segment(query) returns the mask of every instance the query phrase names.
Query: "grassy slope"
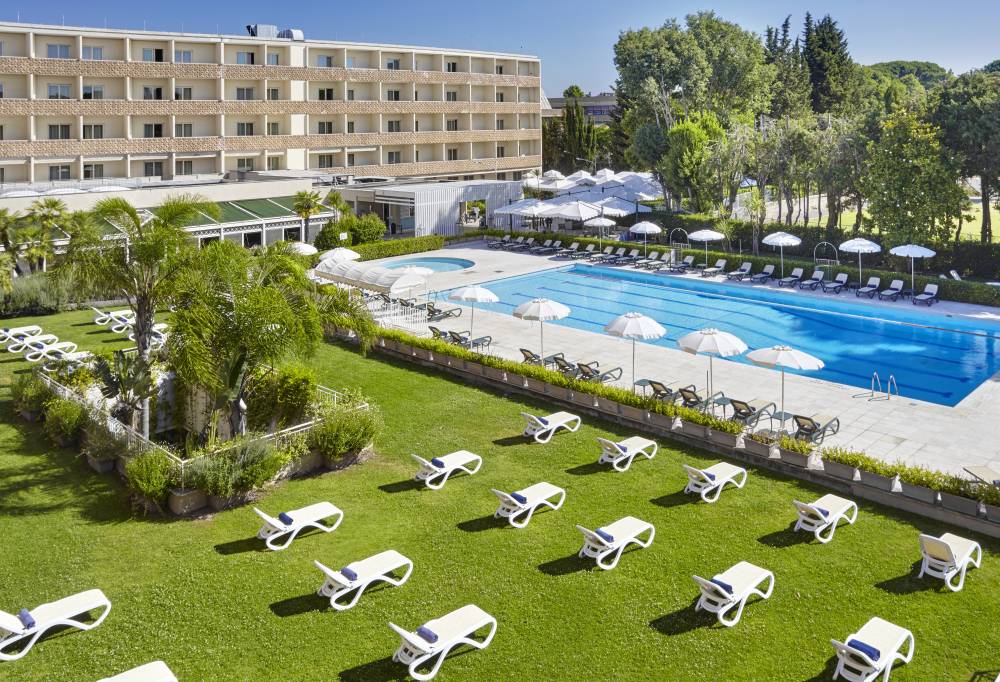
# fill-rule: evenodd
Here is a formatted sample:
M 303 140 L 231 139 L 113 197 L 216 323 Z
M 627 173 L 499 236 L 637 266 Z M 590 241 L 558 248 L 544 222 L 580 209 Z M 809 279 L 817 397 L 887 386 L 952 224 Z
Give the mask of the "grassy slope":
M 985 545 L 984 569 L 973 571 L 962 594 L 947 593 L 933 580 L 916 580 L 917 533 L 947 530 L 931 522 L 863 505 L 857 525 L 841 528 L 826 547 L 790 533 L 793 498 L 810 499 L 824 490 L 752 470 L 746 489 L 726 492 L 718 504 L 705 505 L 683 495 L 681 463 L 710 464 L 712 458 L 664 445 L 656 459 L 621 475 L 596 467 L 595 436 L 625 433 L 594 421 L 546 446 L 526 445 L 519 436 L 518 410 L 548 407 L 453 383 L 440 376 L 383 361 L 364 360 L 346 349 L 325 345 L 313 362 L 325 384 L 360 387 L 384 408 L 387 426 L 374 461 L 350 470 L 282 484 L 259 503 L 273 513 L 328 498 L 347 512 L 345 522 L 333 535 L 307 535 L 281 553 L 264 552 L 253 538 L 258 519 L 247 506 L 195 522 L 133 519 L 118 480 L 93 474 L 69 453 L 45 445 L 35 426 L 0 422 L 0 527 L 5 546 L 0 608 L 12 611 L 98 585 L 115 604 L 110 617 L 98 630 L 50 637 L 20 662 L 0 664 L 4 680 L 93 680 L 158 657 L 167 661 L 181 679 L 396 680 L 404 668 L 388 661 L 398 642 L 386 624 L 390 620 L 409 628 L 472 601 L 499 618 L 499 633 L 489 649 L 448 660 L 439 679 L 507 679 L 511 670 L 526 679 L 829 679 L 832 672 L 829 637 L 843 638 L 876 614 L 914 630 L 917 658 L 892 676 L 899 680 L 969 680 L 975 672 L 1000 668 L 1000 636 L 987 625 L 1000 619 L 998 545 Z M 332 613 L 313 592 L 321 582 L 313 558 L 333 567 L 393 547 L 416 561 L 412 580 L 401 588 L 373 589 L 351 612 Z M 774 570 L 778 584 L 770 601 L 750 604 L 739 626 L 727 630 L 691 608 L 697 591 L 690 574 L 710 576 L 743 559 Z M 628 552 L 617 569 L 606 573 L 574 558 L 582 539 L 573 524 L 597 526 L 630 513 L 655 524 L 658 536 L 650 549 Z M 568 489 L 564 509 L 538 515 L 524 531 L 491 522 L 495 501 L 488 488 L 515 489 L 543 479 Z M 455 478 L 440 492 L 417 489 L 406 483 L 415 469 L 408 453 L 439 454 L 466 447 L 484 456 L 485 467 L 473 478 Z M 69 327 L 68 337 L 84 338 L 84 328 Z

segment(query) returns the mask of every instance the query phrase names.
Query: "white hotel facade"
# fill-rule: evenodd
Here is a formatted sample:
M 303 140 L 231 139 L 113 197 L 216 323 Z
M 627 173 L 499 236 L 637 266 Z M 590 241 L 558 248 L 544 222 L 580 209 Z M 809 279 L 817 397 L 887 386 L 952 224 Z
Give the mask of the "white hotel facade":
M 308 171 L 345 177 L 485 179 L 517 180 L 524 172 L 542 167 L 540 60 L 522 55 L 301 39 L 301 31 L 283 31 L 278 38 L 269 26 L 243 36 L 91 29 L 0 22 L 0 184 L 71 182 L 121 178 L 160 178 L 166 180 L 239 171 Z

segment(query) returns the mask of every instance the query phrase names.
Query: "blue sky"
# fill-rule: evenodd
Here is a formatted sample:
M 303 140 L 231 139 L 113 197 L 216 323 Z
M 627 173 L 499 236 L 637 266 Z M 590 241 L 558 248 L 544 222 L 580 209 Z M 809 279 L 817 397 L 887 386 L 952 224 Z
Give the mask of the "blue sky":
M 307 37 L 523 52 L 540 56 L 543 61 L 543 83 L 547 93 L 554 96 L 573 81 L 594 92 L 609 88 L 615 77 L 611 50 L 620 30 L 661 24 L 665 20 L 705 8 L 760 34 L 768 24 L 778 25 L 788 13 L 798 28 L 807 9 L 817 16 L 830 12 L 846 32 L 853 57 L 864 64 L 900 58 L 935 61 L 959 73 L 1000 58 L 1000 0 L 968 1 L 828 0 L 824 3 L 778 2 L 771 0 L 698 2 L 650 0 L 569 0 L 558 2 L 551 0 L 450 0 L 276 3 L 272 0 L 212 1 L 173 0 L 168 3 L 147 3 L 121 0 L 80 2 L 7 0 L 0 5 L 0 19 L 35 22 L 74 25 L 142 28 L 204 32 L 242 33 L 246 23 L 271 23 L 305 29 Z

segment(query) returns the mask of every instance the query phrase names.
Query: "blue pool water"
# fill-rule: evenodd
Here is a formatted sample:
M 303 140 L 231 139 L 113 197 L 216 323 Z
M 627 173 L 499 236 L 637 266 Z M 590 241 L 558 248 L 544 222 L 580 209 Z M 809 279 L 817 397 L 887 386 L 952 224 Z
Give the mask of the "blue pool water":
M 393 261 L 385 264 L 385 268 L 396 269 L 408 266 L 414 266 L 425 267 L 437 272 L 446 272 L 457 271 L 467 269 L 475 265 L 474 261 L 466 259 L 442 257 L 415 257 Z
M 895 375 L 901 395 L 953 407 L 1000 368 L 1000 323 L 929 314 L 907 301 L 892 305 L 873 306 L 849 293 L 819 297 L 797 296 L 791 291 L 735 283 L 727 284 L 576 264 L 568 268 L 493 281 L 484 285 L 498 295 L 501 302 L 478 307 L 510 314 L 517 305 L 534 297 L 546 297 L 571 307 L 571 317 L 553 323 L 601 333 L 605 324 L 623 312 L 638 311 L 656 320 L 668 330 L 667 336 L 654 343 L 676 349 L 676 339 L 691 331 L 711 326 L 739 335 L 751 349 L 786 344 L 821 358 L 827 367 L 807 375 L 868 390 L 874 370 L 886 381 L 889 375 Z M 670 377 L 669 367 L 663 367 L 663 376 Z M 741 356 L 734 361 L 750 362 Z

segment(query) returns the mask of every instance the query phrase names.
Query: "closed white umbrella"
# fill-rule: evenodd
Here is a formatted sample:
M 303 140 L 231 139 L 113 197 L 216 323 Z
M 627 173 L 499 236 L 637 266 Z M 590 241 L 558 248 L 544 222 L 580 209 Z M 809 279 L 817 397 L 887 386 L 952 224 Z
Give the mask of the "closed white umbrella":
M 874 242 L 863 238 L 856 238 L 845 242 L 840 245 L 839 250 L 850 253 L 858 253 L 859 278 L 859 283 L 863 285 L 861 254 L 881 253 L 881 246 Z
M 784 232 L 776 232 L 765 237 L 761 242 L 767 245 L 779 247 L 781 260 L 781 276 L 784 277 L 783 262 L 783 249 L 786 247 L 794 247 L 801 244 L 801 239 L 794 235 Z
M 343 247 L 338 247 L 333 249 L 325 251 L 320 258 L 321 261 L 329 260 L 338 261 L 351 261 L 360 259 L 360 254 L 350 249 Z
M 713 387 L 714 372 L 713 363 L 713 357 L 717 355 L 721 357 L 730 357 L 744 353 L 748 347 L 740 338 L 730 333 L 711 328 L 691 332 L 677 340 L 678 346 L 683 350 L 692 354 L 708 354 L 710 361 L 710 366 L 708 387 L 710 396 L 714 394 Z
M 475 303 L 495 303 L 499 301 L 498 296 L 490 290 L 484 287 L 477 285 L 470 285 L 456 290 L 449 295 L 450 300 L 461 302 L 470 303 L 471 307 L 470 337 L 473 337 L 475 307 Z
M 708 264 L 708 242 L 713 241 L 717 241 L 725 239 L 725 235 L 717 231 L 706 229 L 691 233 L 688 237 L 690 240 L 698 242 L 704 242 L 705 246 L 705 256 L 706 268 Z
M 890 250 L 890 254 L 898 256 L 907 257 L 911 259 L 911 290 L 915 290 L 915 259 L 920 258 L 927 258 L 935 256 L 936 252 L 932 250 L 918 245 L 909 244 L 895 247 Z
M 752 351 L 745 356 L 753 363 L 762 366 L 772 368 L 781 368 L 781 417 L 782 423 L 786 417 L 784 406 L 785 402 L 784 375 L 786 369 L 805 371 L 817 371 L 825 366 L 822 360 L 788 346 L 780 345 L 769 348 L 765 348 Z
M 296 254 L 306 256 L 318 253 L 318 249 L 312 245 L 302 242 L 294 241 L 289 243 L 289 250 Z
M 570 308 L 558 302 L 543 298 L 536 298 L 521 304 L 513 312 L 514 316 L 521 319 L 540 322 L 540 345 L 541 351 L 540 355 L 544 358 L 544 321 L 562 319 L 570 315 Z
M 648 235 L 654 235 L 662 233 L 662 228 L 654 223 L 647 221 L 643 221 L 635 224 L 631 227 L 629 231 L 634 234 L 642 234 L 644 241 L 644 258 L 646 255 L 647 241 Z
M 635 340 L 654 340 L 663 337 L 666 333 L 666 329 L 656 321 L 638 312 L 628 312 L 614 319 L 605 326 L 605 330 L 609 335 L 632 340 L 632 379 L 633 391 L 635 384 Z

